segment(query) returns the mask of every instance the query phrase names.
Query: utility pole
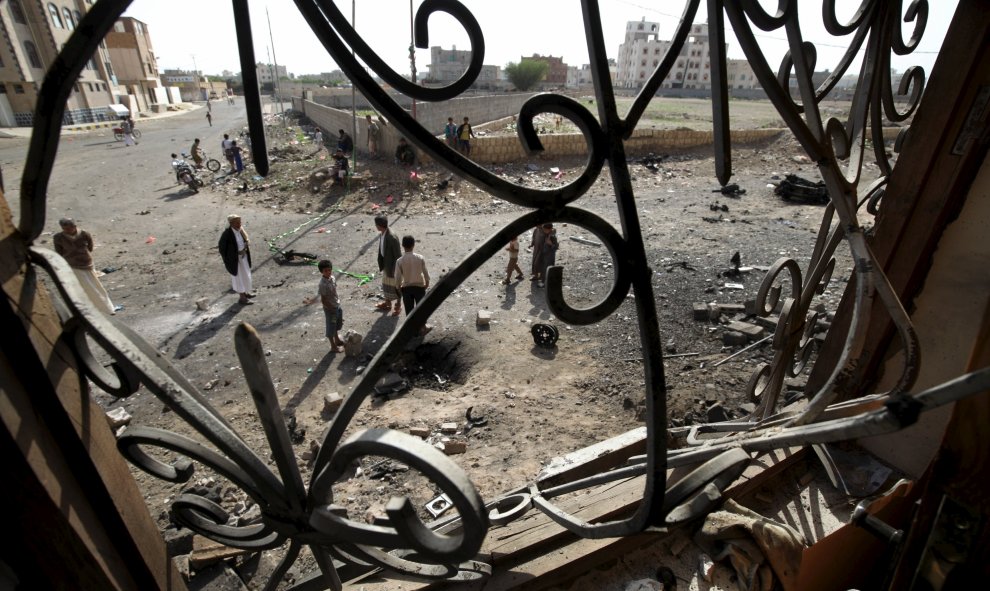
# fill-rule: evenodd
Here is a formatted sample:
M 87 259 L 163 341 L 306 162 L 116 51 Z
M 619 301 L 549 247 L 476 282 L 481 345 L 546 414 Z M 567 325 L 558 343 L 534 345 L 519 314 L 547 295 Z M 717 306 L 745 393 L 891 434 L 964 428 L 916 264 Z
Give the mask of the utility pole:
M 410 36 L 409 55 L 411 70 L 411 82 L 415 85 L 417 82 L 417 74 L 415 60 L 414 22 L 413 4 L 413 0 L 410 0 Z M 414 97 L 412 100 L 412 116 L 415 121 L 417 116 L 416 111 L 416 101 Z
M 203 90 L 201 86 L 200 87 L 201 81 L 198 72 L 198 68 L 196 62 L 195 54 L 190 54 L 194 64 L 193 74 L 197 89 L 199 95 L 200 94 L 202 99 Z
M 356 98 L 356 90 L 352 79 L 351 83 L 352 105 L 352 139 L 355 143 L 352 153 L 353 164 L 353 168 L 356 173 L 358 162 L 357 155 L 357 137 Z M 356 16 L 356 0 L 352 0 L 352 28 L 355 28 Z M 352 48 L 352 58 L 354 58 L 355 54 L 353 47 Z
M 279 112 L 282 116 L 283 126 L 286 122 L 282 105 L 282 99 L 278 75 L 278 68 L 277 59 L 275 52 L 273 37 L 271 27 L 270 16 L 266 5 L 266 16 L 268 20 L 268 24 L 271 43 L 272 59 L 274 63 L 275 72 L 274 87 L 278 101 L 278 108 Z

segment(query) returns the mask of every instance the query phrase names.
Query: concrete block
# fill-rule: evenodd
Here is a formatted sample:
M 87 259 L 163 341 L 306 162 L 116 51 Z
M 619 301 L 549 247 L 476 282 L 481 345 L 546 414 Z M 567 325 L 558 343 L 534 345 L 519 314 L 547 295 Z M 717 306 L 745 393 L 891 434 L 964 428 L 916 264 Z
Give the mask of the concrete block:
M 324 404 L 323 413 L 332 414 L 337 412 L 343 403 L 343 397 L 337 392 L 331 392 L 324 395 Z
M 722 334 L 723 345 L 728 346 L 738 346 L 747 344 L 749 339 L 746 335 L 740 332 L 732 331 L 728 331 Z
M 771 315 L 766 317 L 757 316 L 753 318 L 752 322 L 766 329 L 771 330 L 775 330 L 777 325 L 779 321 L 779 315 Z
M 692 307 L 693 307 L 693 316 L 694 320 L 699 321 L 705 321 L 709 319 L 708 304 L 704 303 L 694 303 Z
M 427 427 L 417 426 L 408 428 L 408 434 L 424 439 L 430 436 L 431 430 Z
M 490 325 L 492 315 L 491 311 L 485 310 L 478 310 L 476 317 L 476 326 L 486 326 Z
M 455 422 L 446 422 L 441 425 L 441 432 L 445 434 L 452 434 L 458 432 L 458 424 Z
M 110 426 L 111 430 L 116 431 L 121 427 L 129 424 L 132 419 L 131 415 L 121 406 L 106 413 L 107 420 Z
M 759 315 L 759 308 L 755 299 L 750 300 L 746 300 L 744 304 L 744 311 L 746 315 Z
M 447 455 L 456 455 L 466 453 L 467 445 L 465 441 L 455 440 L 451 440 L 443 442 L 444 448 L 443 452 Z
M 746 313 L 745 304 L 733 303 L 720 303 L 718 305 L 722 312 L 727 314 Z
M 751 340 L 757 340 L 763 337 L 766 331 L 762 326 L 759 326 L 745 322 L 737 321 L 732 321 L 727 326 L 727 330 L 743 333 Z

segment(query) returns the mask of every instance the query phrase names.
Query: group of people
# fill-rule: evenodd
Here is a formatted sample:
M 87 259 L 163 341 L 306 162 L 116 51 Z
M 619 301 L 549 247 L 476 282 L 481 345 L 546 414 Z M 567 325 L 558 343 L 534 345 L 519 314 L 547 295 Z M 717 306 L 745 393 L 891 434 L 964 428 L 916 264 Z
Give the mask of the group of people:
M 228 134 L 224 134 L 221 144 L 221 149 L 230 166 L 230 172 L 233 174 L 239 174 L 244 170 L 243 157 L 243 149 L 238 145 L 236 140 L 232 140 Z
M 393 316 L 398 316 L 404 305 L 406 316 L 421 301 L 430 285 L 430 277 L 425 258 L 414 251 L 416 242 L 412 235 L 404 236 L 401 241 L 389 230 L 387 217 L 378 216 L 373 220 L 379 233 L 378 258 L 379 270 L 382 274 L 382 289 L 384 301 L 376 306 L 377 310 L 390 311 Z M 252 288 L 250 240 L 239 214 L 231 214 L 227 217 L 228 226 L 222 233 L 218 242 L 218 250 L 227 273 L 231 276 L 231 289 L 238 294 L 238 305 L 251 305 L 255 295 Z M 302 300 L 305 305 L 321 302 L 324 313 L 326 335 L 334 352 L 340 352 L 343 343 L 338 333 L 343 324 L 343 315 L 331 261 L 324 258 L 317 266 L 321 276 L 316 295 Z M 427 334 L 433 327 L 424 324 L 420 331 L 421 336 Z
M 556 264 L 556 255 L 559 244 L 553 224 L 548 222 L 534 228 L 529 247 L 533 255 L 530 280 L 537 282 L 537 287 L 545 287 L 546 269 Z M 513 272 L 516 272 L 516 280 L 522 280 L 524 276 L 518 262 L 520 246 L 517 237 L 513 237 L 505 249 L 509 255 L 505 278 L 501 283 L 507 286 L 511 281 Z

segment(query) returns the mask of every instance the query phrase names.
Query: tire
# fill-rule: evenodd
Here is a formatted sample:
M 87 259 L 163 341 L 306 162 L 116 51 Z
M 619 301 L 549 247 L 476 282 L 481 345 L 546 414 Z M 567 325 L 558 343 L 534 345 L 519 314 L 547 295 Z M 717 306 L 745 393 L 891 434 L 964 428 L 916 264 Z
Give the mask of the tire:
M 114 139 L 117 141 L 122 141 L 124 138 L 124 134 L 121 132 L 114 132 Z
M 206 162 L 206 168 L 212 172 L 216 172 L 220 170 L 222 164 L 216 159 L 208 159 Z
M 141 134 L 140 130 L 136 129 L 132 129 L 132 134 L 135 139 L 140 139 L 142 134 Z

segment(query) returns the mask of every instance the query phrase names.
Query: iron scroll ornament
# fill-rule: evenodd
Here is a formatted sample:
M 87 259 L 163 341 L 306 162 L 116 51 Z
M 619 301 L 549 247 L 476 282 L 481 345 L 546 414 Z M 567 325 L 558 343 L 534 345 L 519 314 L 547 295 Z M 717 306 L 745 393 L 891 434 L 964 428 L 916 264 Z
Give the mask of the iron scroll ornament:
M 672 45 L 623 118 L 619 115 L 609 76 L 598 1 L 581 2 L 598 109 L 597 118 L 571 98 L 540 94 L 524 104 L 519 117 L 520 142 L 531 152 L 542 150 L 532 119 L 544 111 L 567 117 L 579 128 L 589 149 L 583 172 L 569 184 L 546 192 L 512 184 L 459 154 L 421 127 L 379 87 L 351 52 L 384 79 L 418 101 L 451 99 L 475 80 L 485 54 L 480 25 L 462 3 L 451 0 L 424 0 L 415 16 L 416 46 L 427 47 L 429 16 L 442 11 L 461 24 L 472 43 L 472 63 L 459 80 L 441 89 L 427 89 L 402 80 L 360 39 L 332 1 L 296 0 L 297 6 L 332 57 L 373 105 L 417 146 L 470 182 L 502 199 L 532 209 L 494 234 L 432 288 L 367 367 L 329 426 L 307 489 L 298 472 L 256 332 L 245 324 L 236 329 L 235 346 L 277 467 L 274 473 L 191 384 L 138 335 L 92 308 L 65 262 L 52 252 L 32 247 L 33 263 L 49 272 L 64 301 L 65 332 L 85 374 L 114 395 L 126 396 L 144 384 L 213 446 L 171 433 L 140 427 L 130 428 L 118 439 L 121 452 L 142 469 L 167 480 L 184 481 L 192 475 L 192 458 L 237 484 L 262 507 L 262 523 L 244 527 L 228 527 L 224 509 L 196 495 L 183 495 L 172 504 L 178 518 L 195 531 L 232 546 L 256 549 L 290 546 L 268 584 L 273 588 L 296 559 L 303 544 L 313 549 L 321 574 L 293 588 L 340 588 L 340 563 L 380 566 L 401 574 L 437 579 L 483 577 L 491 567 L 474 560 L 491 520 L 486 506 L 461 468 L 425 444 L 388 430 L 365 430 L 344 441 L 344 432 L 391 362 L 444 300 L 512 237 L 546 221 L 568 222 L 588 229 L 607 246 L 616 273 L 607 296 L 590 308 L 572 308 L 563 297 L 563 268 L 552 267 L 547 276 L 548 304 L 561 321 L 587 325 L 612 315 L 632 288 L 644 355 L 648 454 L 626 467 L 546 490 L 533 485 L 513 509 L 494 503 L 500 524 L 534 506 L 573 532 L 590 539 L 626 535 L 698 516 L 684 505 L 708 507 L 752 453 L 802 442 L 828 441 L 903 427 L 911 422 L 904 408 L 927 409 L 985 388 L 990 374 L 981 372 L 913 397 L 906 396 L 917 367 L 917 346 L 909 320 L 877 266 L 855 215 L 861 203 L 881 191 L 882 181 L 859 199 L 855 193 L 870 120 L 875 145 L 881 111 L 893 119 L 909 116 L 920 99 L 924 72 L 911 70 L 899 90 L 910 102 L 905 113 L 895 108 L 884 54 L 910 52 L 923 32 L 928 2 L 912 1 L 904 18 L 919 22 L 909 41 L 899 38 L 901 3 L 864 0 L 851 21 L 839 24 L 832 0 L 824 4 L 826 24 L 834 35 L 853 35 L 850 52 L 865 46 L 867 54 L 849 122 L 822 121 L 817 105 L 852 62 L 848 52 L 836 73 L 816 89 L 811 83 L 815 57 L 813 47 L 801 40 L 796 1 L 780 0 L 776 14 L 769 14 L 754 0 L 708 2 L 712 36 L 722 48 L 726 14 L 757 76 L 792 131 L 823 173 L 831 199 L 808 274 L 790 259 L 778 262 L 760 289 L 764 315 L 787 290 L 772 371 L 756 374 L 765 396 L 753 420 L 729 426 L 727 436 L 698 442 L 668 455 L 663 357 L 655 300 L 623 145 L 678 56 L 701 2 L 687 1 Z M 843 238 L 850 244 L 858 278 L 857 312 L 847 349 L 828 384 L 802 415 L 774 415 L 779 377 L 807 358 L 807 316 L 813 296 L 827 284 L 834 264 L 833 253 Z M 37 119 L 22 183 L 21 234 L 30 243 L 44 228 L 45 198 L 66 99 L 86 60 L 130 2 L 121 0 L 100 0 L 84 17 L 46 78 L 39 96 L 39 111 L 52 115 Z M 333 503 L 332 486 L 351 459 L 371 454 L 396 458 L 419 469 L 453 499 L 464 525 L 452 535 L 431 532 L 411 511 L 408 499 L 394 498 L 387 508 L 387 525 L 356 523 Z M 900 332 L 908 354 L 901 382 L 880 400 L 900 402 L 880 410 L 863 403 L 860 419 L 849 420 L 832 402 L 848 379 L 871 300 L 881 298 Z M 630 518 L 591 525 L 563 512 L 549 501 L 556 496 L 609 481 L 645 474 L 643 501 Z M 716 137 L 716 175 L 724 184 L 731 177 L 724 53 L 713 57 L 713 109 Z M 600 217 L 575 205 L 599 176 L 606 162 L 615 188 L 621 232 Z M 765 31 L 786 30 L 791 50 L 775 75 L 756 44 L 752 25 Z M 256 164 L 267 166 L 257 93 L 253 87 L 247 101 Z M 246 0 L 233 0 L 243 67 L 253 68 Z M 699 464 L 694 477 L 665 491 L 667 467 Z M 83 335 L 88 335 L 113 357 L 112 375 L 94 363 Z M 142 446 L 174 450 L 186 458 L 168 466 L 142 451 Z M 792 72 L 800 92 L 800 104 L 787 91 Z

